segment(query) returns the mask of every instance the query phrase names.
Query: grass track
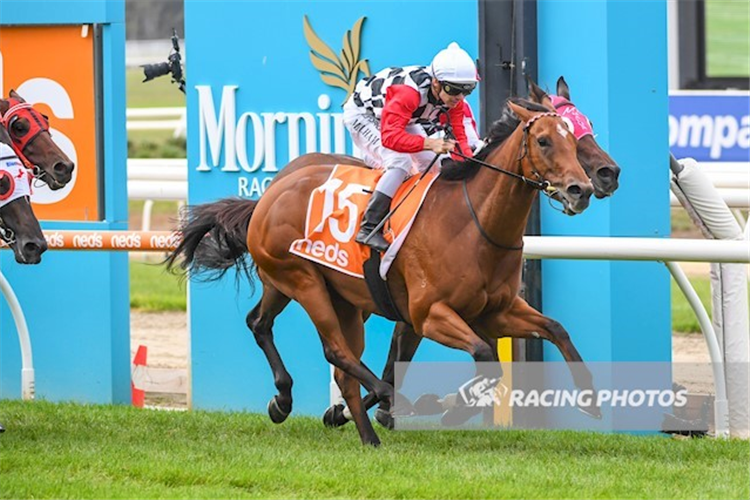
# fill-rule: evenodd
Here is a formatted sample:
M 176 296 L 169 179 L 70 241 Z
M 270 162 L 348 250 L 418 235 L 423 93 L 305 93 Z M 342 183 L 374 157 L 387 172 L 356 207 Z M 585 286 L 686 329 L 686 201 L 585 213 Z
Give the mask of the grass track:
M 706 5 L 706 35 L 707 65 L 708 75 L 714 77 L 750 77 L 750 6 L 747 0 L 707 0 Z
M 0 498 L 449 498 L 747 498 L 750 494 L 750 444 L 741 441 L 679 440 L 659 436 L 601 435 L 566 432 L 395 432 L 379 431 L 384 445 L 379 449 L 362 448 L 353 426 L 337 431 L 325 430 L 317 419 L 296 417 L 277 427 L 262 415 L 237 413 L 163 412 L 123 407 L 1 401 L 0 419 L 9 430 L 0 437 Z

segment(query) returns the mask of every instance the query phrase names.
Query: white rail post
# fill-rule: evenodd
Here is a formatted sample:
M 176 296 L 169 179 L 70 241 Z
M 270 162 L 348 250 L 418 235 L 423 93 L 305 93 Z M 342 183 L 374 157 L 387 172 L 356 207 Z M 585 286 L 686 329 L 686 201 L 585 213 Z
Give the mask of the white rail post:
M 711 287 L 713 306 L 713 327 L 721 353 L 727 392 L 729 430 L 732 437 L 750 439 L 750 336 L 746 266 L 741 264 L 711 262 Z M 672 190 L 679 199 L 695 224 L 701 229 L 707 238 L 729 241 L 744 241 L 743 231 L 709 176 L 700 167 L 697 161 L 690 158 L 676 161 L 671 157 L 670 164 L 673 173 Z M 746 247 L 746 252 L 750 255 L 750 248 Z
M 19 339 L 22 357 L 21 390 L 23 400 L 30 400 L 34 399 L 35 391 L 35 379 L 30 338 L 26 321 L 22 309 L 15 293 L 4 275 L 0 271 L 0 289 L 5 297 L 14 319 Z
M 708 347 L 713 372 L 716 395 L 714 403 L 715 427 L 716 436 L 722 438 L 729 438 L 729 410 L 726 389 L 726 383 L 723 364 L 723 357 L 717 339 L 716 333 L 705 309 L 687 277 L 677 263 L 667 261 L 665 263 L 695 313 Z

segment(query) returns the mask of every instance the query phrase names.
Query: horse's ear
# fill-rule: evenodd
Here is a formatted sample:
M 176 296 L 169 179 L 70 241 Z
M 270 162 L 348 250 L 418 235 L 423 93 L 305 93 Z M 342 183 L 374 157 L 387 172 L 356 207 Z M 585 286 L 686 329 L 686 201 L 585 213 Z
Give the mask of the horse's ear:
M 531 78 L 527 76 L 527 80 L 529 99 L 532 102 L 534 102 L 546 107 L 550 110 L 554 110 L 554 106 L 551 99 L 548 94 L 537 85 Z
M 533 102 L 539 103 L 540 101 L 546 94 L 531 78 L 528 74 L 526 77 L 529 100 Z
M 13 89 L 11 89 L 9 94 L 9 98 L 10 97 L 17 100 L 21 102 L 27 102 Z
M 534 113 L 533 112 L 513 103 L 512 101 L 508 101 L 508 105 L 515 115 L 523 122 L 527 122 L 533 117 Z
M 570 99 L 570 93 L 568 85 L 565 80 L 561 75 L 557 82 L 557 95 L 564 98 L 569 101 Z

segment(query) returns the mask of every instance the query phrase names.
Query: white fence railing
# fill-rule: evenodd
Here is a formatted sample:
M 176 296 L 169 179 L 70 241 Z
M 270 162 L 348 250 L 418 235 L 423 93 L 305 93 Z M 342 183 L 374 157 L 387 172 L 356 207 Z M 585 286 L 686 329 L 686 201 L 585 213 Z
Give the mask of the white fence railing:
M 153 201 L 173 200 L 184 203 L 187 198 L 187 159 L 128 159 L 127 165 L 128 173 L 128 198 L 148 201 L 144 207 L 143 230 L 150 230 L 150 215 Z M 746 210 L 750 209 L 750 163 L 701 163 L 702 166 L 728 207 L 733 209 Z M 672 207 L 680 207 L 680 201 L 670 192 L 670 203 Z M 159 112 L 163 111 L 167 113 L 173 110 L 184 111 L 184 108 L 150 108 Z M 128 114 L 146 116 L 142 112 L 149 110 L 129 109 Z
M 186 107 L 160 107 L 158 108 L 127 108 L 126 113 L 126 127 L 128 131 L 135 130 L 174 130 L 173 137 L 184 137 L 186 134 Z

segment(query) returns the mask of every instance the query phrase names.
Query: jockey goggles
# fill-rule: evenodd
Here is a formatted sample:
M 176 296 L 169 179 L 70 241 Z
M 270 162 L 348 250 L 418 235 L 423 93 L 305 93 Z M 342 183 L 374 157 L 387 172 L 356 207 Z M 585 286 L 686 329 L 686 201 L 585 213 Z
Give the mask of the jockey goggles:
M 443 91 L 450 96 L 457 96 L 461 94 L 469 96 L 468 95 L 472 93 L 476 86 L 476 82 L 461 83 L 457 83 L 442 81 L 440 83 Z

